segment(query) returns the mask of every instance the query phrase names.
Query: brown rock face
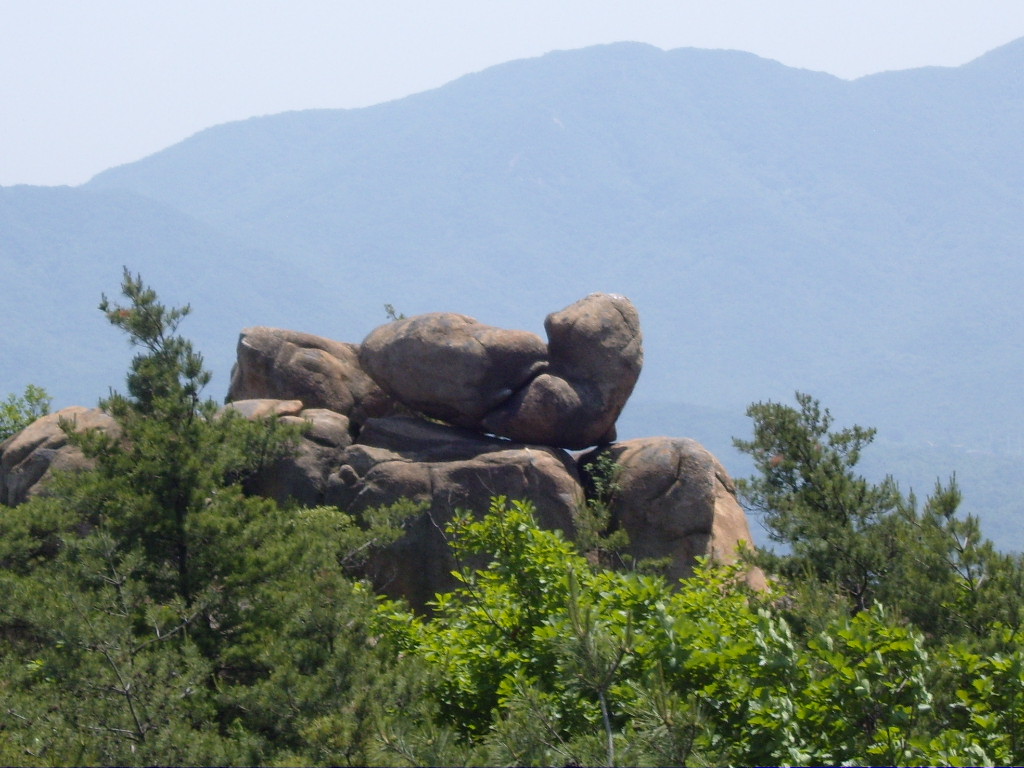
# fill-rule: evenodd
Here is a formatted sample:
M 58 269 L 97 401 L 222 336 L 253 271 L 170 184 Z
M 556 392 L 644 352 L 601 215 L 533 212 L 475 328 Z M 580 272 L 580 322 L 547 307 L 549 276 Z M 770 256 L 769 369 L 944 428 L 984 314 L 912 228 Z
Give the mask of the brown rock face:
M 302 412 L 303 404 L 301 400 L 281 400 L 265 398 L 251 399 L 237 400 L 230 402 L 220 409 L 219 413 L 234 412 L 249 420 L 255 420 L 270 417 L 277 417 L 296 416 Z
M 642 368 L 643 356 L 639 317 L 632 303 L 623 296 L 595 293 L 546 318 L 545 327 L 549 340 L 549 365 L 544 374 L 537 377 L 502 406 L 487 416 L 483 423 L 489 430 L 516 440 L 578 449 L 615 440 L 615 423 L 633 390 Z
M 486 511 L 493 496 L 502 495 L 510 499 L 528 499 L 534 503 L 538 520 L 544 527 L 562 529 L 570 538 L 574 530 L 574 514 L 584 497 L 573 460 L 564 452 L 551 448 L 521 445 L 483 436 L 461 429 L 405 417 L 368 421 L 357 443 L 340 454 L 338 470 L 331 476 L 325 501 L 351 512 L 392 504 L 403 497 L 424 505 L 426 511 L 409 524 L 405 536 L 374 560 L 372 567 L 375 583 L 390 595 L 400 595 L 421 610 L 436 592 L 449 590 L 455 584 L 450 573 L 456 566 L 441 532 L 456 508 L 479 513 Z
M 282 457 L 265 471 L 247 481 L 244 486 L 247 492 L 273 499 L 280 503 L 294 502 L 306 506 L 323 505 L 328 477 L 335 467 L 340 453 L 352 443 L 350 419 L 344 415 L 325 409 L 304 409 L 300 400 L 256 399 L 233 401 L 221 410 L 233 410 L 252 420 L 276 415 L 283 424 L 296 424 L 304 426 L 305 430 L 292 455 Z
M 639 375 L 643 361 L 642 340 L 638 313 L 627 297 L 612 294 L 594 293 L 560 311 L 547 315 L 545 327 L 549 340 L 549 352 L 552 368 L 568 378 L 586 379 L 594 382 L 606 396 L 627 399 Z
M 615 478 L 618 488 L 609 500 L 613 519 L 629 533 L 632 556 L 639 558 L 670 558 L 668 577 L 673 580 L 691 575 L 695 557 L 709 555 L 719 562 L 735 562 L 740 542 L 751 545 L 752 540 L 744 511 L 737 501 L 733 482 L 718 460 L 697 442 L 686 438 L 653 437 L 630 440 L 594 451 L 581 458 L 581 463 L 587 465 L 600 454 L 608 452 L 619 467 Z M 748 583 L 755 588 L 764 588 L 764 577 L 757 568 L 748 575 Z
M 493 328 L 463 315 L 435 312 L 380 326 L 360 346 L 360 360 L 365 370 L 386 392 L 411 409 L 458 426 L 491 433 L 526 443 L 576 449 L 614 440 L 614 424 L 633 389 L 643 364 L 642 340 L 637 312 L 627 298 L 608 294 L 593 294 L 550 316 L 544 322 L 549 339 L 547 346 L 535 334 Z
M 78 448 L 69 444 L 67 436 L 61 427 L 61 422 L 73 423 L 77 432 L 95 428 L 108 432 L 118 429 L 114 420 L 104 412 L 79 406 L 72 406 L 41 418 L 0 444 L 0 503 L 15 506 L 42 492 L 46 479 L 50 477 L 53 471 L 82 469 L 91 465 Z
M 370 417 L 389 415 L 400 409 L 364 371 L 359 362 L 358 346 L 299 332 L 263 327 L 252 327 L 242 331 L 238 345 L 238 354 L 227 397 L 228 401 L 259 399 L 301 400 L 305 408 L 325 408 L 347 416 L 358 425 Z
M 546 318 L 547 345 L 535 334 L 489 327 L 461 314 L 433 313 L 391 323 L 374 330 L 360 346 L 286 330 L 258 327 L 243 330 L 225 410 L 254 420 L 270 416 L 306 427 L 293 455 L 281 458 L 245 482 L 246 492 L 304 505 L 333 505 L 353 514 L 408 499 L 424 510 L 408 522 L 403 537 L 372 559 L 368 574 L 380 589 L 423 610 L 435 594 L 455 586 L 450 572 L 456 567 L 443 533 L 456 508 L 482 514 L 495 496 L 533 502 L 541 526 L 561 530 L 572 539 L 585 494 L 579 477 L 604 452 L 619 466 L 610 503 L 613 520 L 628 532 L 634 557 L 668 559 L 671 580 L 689 575 L 698 555 L 732 562 L 738 544 L 752 539 L 730 478 L 716 458 L 693 440 L 655 437 L 614 444 L 616 421 L 636 383 L 644 360 L 638 313 L 626 297 L 593 294 Z M 93 409 L 69 408 L 40 420 L 0 445 L 0 503 L 14 505 L 37 493 L 52 469 L 88 466 L 80 452 L 69 445 L 58 421 L 73 418 L 79 428 L 117 429 L 111 417 Z M 443 424 L 398 413 L 408 408 L 449 423 Z M 603 446 L 575 459 L 562 449 Z M 747 577 L 752 587 L 764 587 L 763 575 L 754 568 Z
M 484 416 L 511 396 L 513 392 L 532 378 L 545 364 L 547 349 L 540 337 L 528 332 L 502 329 L 480 323 L 472 318 L 454 313 L 430 313 L 379 326 L 360 344 L 360 361 L 367 373 L 386 391 L 405 405 L 428 416 L 471 429 L 479 429 Z

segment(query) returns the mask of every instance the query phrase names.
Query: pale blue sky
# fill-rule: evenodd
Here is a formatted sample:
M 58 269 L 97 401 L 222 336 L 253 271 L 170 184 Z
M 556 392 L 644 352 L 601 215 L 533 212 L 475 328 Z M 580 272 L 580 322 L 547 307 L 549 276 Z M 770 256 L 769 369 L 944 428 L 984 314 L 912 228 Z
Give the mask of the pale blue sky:
M 619 2 L 600 0 L 197 0 L 0 0 L 0 184 L 77 184 L 108 167 L 136 160 L 212 125 L 256 115 L 316 107 L 359 107 L 425 90 L 504 61 L 619 40 L 638 40 L 666 48 L 689 47 L 742 49 L 795 66 L 852 78 L 879 71 L 931 65 L 956 66 L 1024 35 L 1024 0 L 635 0 Z

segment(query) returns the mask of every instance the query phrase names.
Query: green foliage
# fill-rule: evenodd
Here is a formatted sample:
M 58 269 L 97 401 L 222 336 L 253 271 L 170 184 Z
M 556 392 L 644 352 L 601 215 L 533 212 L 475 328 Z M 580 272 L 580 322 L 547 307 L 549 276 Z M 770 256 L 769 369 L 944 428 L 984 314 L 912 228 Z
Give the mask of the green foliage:
M 1022 560 L 996 552 L 973 518 L 957 516 L 960 493 L 953 479 L 919 506 L 888 481 L 872 486 L 853 471 L 873 432 L 856 427 L 832 433 L 830 413 L 802 394 L 796 409 L 772 403 L 753 406 L 755 439 L 738 444 L 753 455 L 762 475 L 742 485 L 748 502 L 763 510 L 774 538 L 791 549 L 761 560 L 785 581 L 758 595 L 745 586 L 742 567 L 699 562 L 692 578 L 673 584 L 615 558 L 605 535 L 617 470 L 610 459 L 595 464 L 581 547 L 537 526 L 530 503 L 497 498 L 482 519 L 458 513 L 445 530 L 458 566 L 456 591 L 436 597 L 431 619 L 375 597 L 354 576 L 371 553 L 400 534 L 408 503 L 354 517 L 334 508 L 287 509 L 243 493 L 244 479 L 288 450 L 298 434 L 273 421 L 249 422 L 201 397 L 208 378 L 200 357 L 176 331 L 189 309 L 166 309 L 139 278 L 124 274 L 124 307 L 104 299 L 101 308 L 139 350 L 129 370 L 127 391 L 103 401 L 119 429 L 68 436 L 95 462 L 95 470 L 56 477 L 46 495 L 0 514 L 0 764 L 632 764 L 636 765 L 871 764 L 1019 764 L 1024 761 L 1024 655 L 1020 639 L 1024 584 Z
M 4 401 L 0 402 L 0 443 L 12 435 L 20 431 L 39 418 L 46 415 L 50 412 L 51 398 L 43 388 L 29 384 L 21 397 L 12 394 Z
M 7 732 L 9 746 L 43 764 L 186 763 L 209 757 L 234 762 L 252 759 L 252 753 L 234 747 L 217 733 L 211 693 L 205 682 L 213 671 L 190 637 L 186 627 L 197 617 L 179 602 L 158 605 L 148 598 L 139 571 L 141 558 L 122 555 L 109 533 L 99 532 L 80 538 L 68 537 L 58 559 L 33 573 L 31 578 L 3 579 L 11 598 L 4 613 L 5 630 L 15 636 L 3 659 L 8 714 L 22 727 Z
M 200 396 L 210 377 L 190 342 L 175 333 L 190 308 L 168 309 L 158 302 L 155 292 L 126 271 L 122 287 L 128 305 L 112 304 L 105 296 L 100 306 L 110 322 L 124 331 L 132 345 L 139 348 L 127 376 L 128 394 L 112 393 L 100 406 L 117 420 L 119 434 L 77 433 L 69 429 L 69 440 L 97 462 L 97 473 L 74 485 L 75 504 L 87 507 L 92 520 L 110 529 L 122 547 L 142 549 L 147 580 L 161 599 L 179 598 L 191 605 L 204 585 L 216 581 L 220 559 L 207 557 L 208 545 L 226 527 L 237 526 L 239 516 L 248 513 L 236 482 L 286 451 L 295 435 L 274 422 L 250 422 L 229 410 L 219 415 L 216 403 Z
M 406 315 L 397 311 L 393 305 L 389 303 L 385 303 L 384 308 L 387 319 L 392 322 L 406 319 Z
M 428 621 L 387 602 L 380 609 L 382 626 L 396 649 L 428 664 L 430 701 L 418 730 L 405 724 L 384 734 L 392 755 L 413 764 L 438 761 L 440 743 L 454 756 L 491 764 L 851 764 L 913 764 L 987 762 L 1013 755 L 1021 676 L 1018 657 L 976 657 L 950 646 L 937 661 L 924 649 L 924 637 L 877 605 L 851 616 L 838 613 L 804 636 L 795 635 L 773 604 L 743 588 L 739 567 L 698 566 L 695 576 L 672 588 L 656 576 L 604 570 L 592 565 L 556 533 L 538 529 L 528 504 L 497 499 L 483 520 L 459 517 L 448 528 L 453 548 L 463 557 L 486 554 L 493 559 L 485 569 L 459 571 L 460 588 L 437 599 L 435 616 Z M 935 684 L 954 658 L 978 660 L 960 665 L 958 680 L 957 723 L 950 720 L 945 706 L 937 715 Z M 991 699 L 987 679 L 997 679 L 1007 701 Z M 989 705 L 1008 712 L 996 719 L 986 715 Z
M 454 574 L 462 585 L 451 593 L 439 594 L 433 604 L 435 619 L 429 622 L 398 609 L 390 633 L 403 649 L 415 649 L 441 669 L 437 699 L 443 718 L 468 733 L 484 731 L 490 726 L 491 714 L 502 699 L 503 684 L 524 670 L 532 670 L 537 656 L 534 633 L 544 619 L 558 608 L 561 596 L 557 588 L 565 576 L 566 559 L 577 559 L 581 568 L 585 563 L 559 535 L 539 530 L 533 522 L 529 504 L 495 499 L 489 515 L 480 521 L 466 515 L 457 515 L 446 527 L 457 563 L 482 553 L 495 558 L 485 571 L 464 567 Z M 437 631 L 443 624 L 448 628 L 443 634 Z
M 664 564 L 655 562 L 636 563 L 628 551 L 629 539 L 627 532 L 621 528 L 613 529 L 612 500 L 620 489 L 619 478 L 621 467 L 615 460 L 612 454 L 606 451 L 601 451 L 588 457 L 581 465 L 582 474 L 586 485 L 586 502 L 577 510 L 575 540 L 576 547 L 602 566 L 622 569 L 638 567 L 654 572 Z
M 955 479 L 937 486 L 920 510 L 914 497 L 904 497 L 891 479 L 874 486 L 854 471 L 862 451 L 871 441 L 874 431 L 857 427 L 830 432 L 833 417 L 808 395 L 796 393 L 797 408 L 773 402 L 752 405 L 747 411 L 754 421 L 754 439 L 734 441 L 737 447 L 751 455 L 761 475 L 736 483 L 748 507 L 760 512 L 771 539 L 789 547 L 785 554 L 761 553 L 756 560 L 769 571 L 787 579 L 799 604 L 791 616 L 801 625 L 821 624 L 812 614 L 816 609 L 831 613 L 830 594 L 845 600 L 853 611 L 862 611 L 881 601 L 925 632 L 931 643 L 955 638 L 993 645 L 988 628 L 995 622 L 1020 628 L 1024 609 L 1024 570 L 1021 557 L 1001 554 L 981 534 L 977 518 L 957 516 L 961 497 Z
M 765 567 L 788 576 L 807 576 L 836 587 L 860 611 L 870 606 L 875 599 L 879 581 L 885 578 L 899 554 L 895 548 L 900 539 L 898 511 L 903 501 L 891 479 L 874 486 L 852 471 L 863 448 L 873 440 L 874 431 L 856 426 L 831 433 L 832 415 L 807 394 L 797 393 L 798 409 L 772 402 L 752 405 L 746 412 L 754 421 L 754 437 L 752 441 L 734 440 L 736 448 L 751 455 L 761 476 L 737 482 L 738 488 L 749 507 L 764 514 L 762 519 L 772 541 L 788 544 L 792 553 L 784 558 L 764 558 Z
M 95 470 L 56 478 L 46 496 L 6 511 L 0 519 L 0 586 L 7 598 L 0 606 L 0 674 L 6 726 L 0 733 L 0 762 L 58 764 L 172 764 L 366 763 L 376 750 L 375 723 L 384 707 L 399 694 L 408 696 L 411 684 L 393 676 L 394 660 L 382 651 L 368 628 L 375 600 L 348 574 L 370 551 L 398 535 L 397 512 L 381 511 L 359 521 L 333 508 L 285 510 L 266 500 L 244 496 L 240 481 L 287 449 L 296 435 L 274 421 L 250 422 L 200 397 L 208 376 L 197 353 L 175 330 L 188 309 L 166 309 L 138 278 L 124 274 L 125 307 L 104 299 L 101 308 L 140 350 L 130 366 L 127 395 L 113 394 L 102 404 L 117 420 L 117 433 L 68 434 L 95 463 Z M 325 736 L 325 729 L 348 735 L 343 741 Z
M 1024 763 L 1024 651 L 1018 634 L 1007 628 L 997 625 L 991 628 L 993 633 L 999 636 L 999 645 L 1010 650 L 984 655 L 972 652 L 960 646 L 952 646 L 942 650 L 936 662 L 949 673 L 943 683 L 946 690 L 953 692 L 953 698 L 936 709 L 938 731 L 941 727 L 937 747 L 946 743 L 975 745 L 993 763 L 1001 765 L 1019 765 Z M 963 766 L 971 762 L 960 762 Z

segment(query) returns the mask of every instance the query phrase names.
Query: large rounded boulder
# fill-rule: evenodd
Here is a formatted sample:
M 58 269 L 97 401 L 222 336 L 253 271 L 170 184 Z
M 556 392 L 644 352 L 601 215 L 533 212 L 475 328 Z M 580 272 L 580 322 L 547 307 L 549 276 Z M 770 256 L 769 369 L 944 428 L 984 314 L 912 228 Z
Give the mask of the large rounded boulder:
M 696 441 L 686 438 L 651 437 L 625 441 L 592 452 L 579 459 L 585 472 L 594 467 L 597 456 L 608 455 L 614 467 L 609 504 L 613 522 L 629 534 L 631 554 L 638 559 L 668 559 L 666 576 L 673 580 L 691 575 L 697 556 L 709 556 L 720 563 L 736 562 L 740 547 L 753 545 L 746 516 L 736 497 L 735 485 L 721 463 Z M 753 568 L 748 575 L 748 583 L 758 589 L 764 586 L 763 573 Z
M 623 296 L 595 293 L 546 318 L 545 327 L 549 339 L 547 368 L 483 421 L 489 431 L 520 441 L 577 449 L 613 441 L 616 437 L 615 424 L 638 379 L 643 363 L 642 338 L 638 314 L 632 303 Z
M 77 447 L 69 443 L 65 425 L 77 432 L 95 428 L 108 433 L 116 433 L 118 427 L 113 417 L 98 409 L 72 406 L 40 418 L 0 444 L 0 504 L 15 506 L 44 491 L 47 479 L 56 471 L 71 471 L 89 468 L 94 465 Z
M 507 330 L 483 324 L 468 316 L 451 313 L 430 313 L 400 320 L 378 327 L 360 344 L 360 361 L 367 373 L 387 392 L 406 406 L 425 415 L 462 427 L 479 430 L 484 417 L 535 376 L 546 365 L 547 347 L 537 335 L 523 331 Z

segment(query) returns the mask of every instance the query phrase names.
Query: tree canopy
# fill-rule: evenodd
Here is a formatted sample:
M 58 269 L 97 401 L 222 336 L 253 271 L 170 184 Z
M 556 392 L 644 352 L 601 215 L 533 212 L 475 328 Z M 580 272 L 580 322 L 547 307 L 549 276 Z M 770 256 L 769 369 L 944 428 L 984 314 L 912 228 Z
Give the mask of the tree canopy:
M 7 397 L 6 401 L 0 402 L 0 443 L 20 431 L 39 418 L 49 413 L 51 403 L 51 399 L 43 388 L 31 384 L 26 386 L 22 397 L 12 394 Z
M 0 642 L 0 686 L 6 709 L 5 728 L 0 729 L 0 762 L 51 764 L 254 764 L 274 762 L 366 762 L 373 729 L 362 722 L 392 697 L 391 661 L 374 649 L 368 626 L 374 601 L 345 570 L 388 526 L 377 525 L 372 531 L 336 508 L 286 509 L 242 493 L 241 480 L 286 449 L 294 435 L 273 420 L 250 422 L 201 397 L 208 376 L 191 344 L 175 332 L 189 308 L 167 309 L 140 279 L 126 273 L 122 287 L 125 305 L 103 300 L 101 309 L 139 351 L 130 366 L 126 394 L 114 393 L 100 404 L 118 421 L 118 434 L 67 433 L 96 464 L 92 471 L 58 477 L 41 497 L 0 514 Z M 328 759 L 317 753 L 327 719 L 346 743 Z
M 773 578 L 766 592 L 751 592 L 742 577 L 749 564 L 699 563 L 692 578 L 675 583 L 608 554 L 623 542 L 599 540 L 597 526 L 579 543 L 537 525 L 530 500 L 495 498 L 486 514 L 458 513 L 445 529 L 458 569 L 456 590 L 436 596 L 430 617 L 376 596 L 352 566 L 402 533 L 403 508 L 356 515 L 331 507 L 284 507 L 242 491 L 247 476 L 291 448 L 298 435 L 272 419 L 250 422 L 202 397 L 208 379 L 201 357 L 177 331 L 189 308 L 166 308 L 140 278 L 125 272 L 121 304 L 104 298 L 100 308 L 136 349 L 125 388 L 101 402 L 119 426 L 116 433 L 68 433 L 95 468 L 54 478 L 42 496 L 0 512 L 0 763 L 46 765 L 121 764 L 691 765 L 812 764 L 1019 764 L 1024 762 L 1024 649 L 1021 644 L 1024 568 L 1020 558 L 1001 553 L 981 535 L 977 519 L 958 515 L 959 492 L 952 478 L 921 504 L 890 480 L 869 484 L 855 469 L 874 432 L 858 427 L 834 430 L 830 412 L 799 392 L 795 404 L 752 404 L 753 438 L 736 442 L 754 458 L 757 474 L 738 486 L 782 549 L 752 556 Z M 19 426 L 46 408 L 40 391 L 9 400 Z

